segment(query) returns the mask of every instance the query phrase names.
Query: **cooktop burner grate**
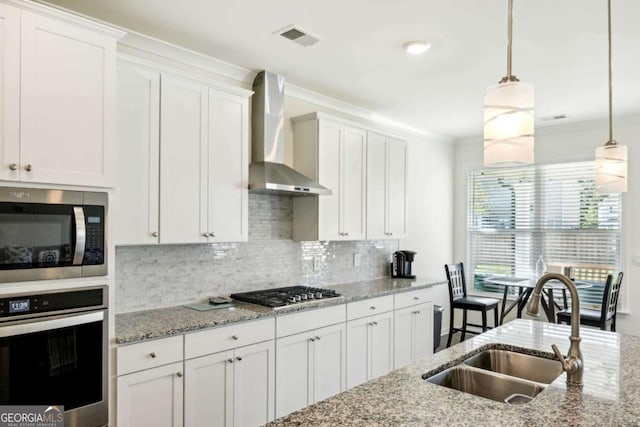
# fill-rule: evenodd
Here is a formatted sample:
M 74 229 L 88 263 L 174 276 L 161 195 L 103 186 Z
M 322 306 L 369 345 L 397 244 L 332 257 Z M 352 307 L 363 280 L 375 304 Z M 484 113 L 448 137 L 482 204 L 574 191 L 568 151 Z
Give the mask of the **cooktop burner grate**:
M 304 286 L 289 286 L 291 287 L 278 288 L 259 291 L 231 294 L 230 297 L 236 300 L 274 308 L 318 300 L 333 298 L 342 296 L 333 290 Z

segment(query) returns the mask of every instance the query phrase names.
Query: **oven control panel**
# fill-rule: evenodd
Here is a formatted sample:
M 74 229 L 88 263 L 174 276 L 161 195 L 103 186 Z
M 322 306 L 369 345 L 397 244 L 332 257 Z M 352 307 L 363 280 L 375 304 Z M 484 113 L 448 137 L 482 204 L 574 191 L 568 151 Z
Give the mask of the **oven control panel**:
M 7 318 L 25 315 L 85 308 L 101 307 L 106 305 L 106 296 L 103 288 L 70 291 L 42 294 L 20 295 L 8 297 L 0 298 L 0 319 L 5 320 Z

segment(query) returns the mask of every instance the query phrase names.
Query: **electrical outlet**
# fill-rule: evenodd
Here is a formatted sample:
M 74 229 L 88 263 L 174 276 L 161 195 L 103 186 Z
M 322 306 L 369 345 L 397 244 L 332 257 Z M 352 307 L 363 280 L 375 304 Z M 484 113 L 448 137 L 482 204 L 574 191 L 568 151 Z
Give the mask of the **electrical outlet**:
M 353 258 L 353 266 L 355 267 L 359 267 L 361 264 L 361 254 L 357 253 L 354 253 Z
M 318 272 L 320 270 L 320 266 L 321 260 L 319 256 L 315 256 L 314 258 L 313 256 L 313 270 L 314 272 Z

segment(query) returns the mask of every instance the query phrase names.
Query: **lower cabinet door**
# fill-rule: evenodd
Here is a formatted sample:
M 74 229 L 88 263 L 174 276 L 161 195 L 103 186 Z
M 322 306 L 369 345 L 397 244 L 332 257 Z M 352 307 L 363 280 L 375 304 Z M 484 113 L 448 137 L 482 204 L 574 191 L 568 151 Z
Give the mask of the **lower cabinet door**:
M 226 351 L 185 361 L 185 425 L 190 427 L 209 426 L 231 426 L 233 422 L 233 408 L 231 400 L 233 385 L 233 351 Z
M 346 327 L 344 322 L 339 324 L 319 329 L 313 332 L 313 375 L 311 387 L 312 389 L 312 401 L 308 403 L 315 403 L 339 393 L 346 389 Z
M 117 380 L 117 426 L 122 427 L 178 427 L 183 425 L 183 364 L 181 362 L 120 376 Z
M 275 375 L 275 346 L 273 340 L 236 349 L 234 353 L 234 386 L 233 390 L 234 426 L 241 427 L 253 427 L 262 425 L 274 419 Z
M 397 369 L 407 365 L 412 361 L 413 347 L 413 333 L 412 328 L 415 308 L 412 306 L 401 309 L 395 311 L 394 320 L 394 369 Z
M 276 366 L 276 419 L 305 407 L 312 402 L 309 398 L 311 352 L 314 342 L 310 341 L 310 333 L 306 332 L 276 339 L 276 351 L 277 355 Z
M 371 317 L 352 320 L 347 322 L 347 345 L 346 349 L 347 355 L 347 366 L 346 373 L 347 377 L 346 384 L 347 388 L 351 388 L 367 381 L 369 376 L 369 330 L 371 323 Z
M 368 379 L 372 379 L 385 374 L 393 370 L 393 312 L 388 312 L 371 317 L 371 336 L 369 348 L 370 358 L 370 370 Z
M 412 360 L 417 360 L 428 355 L 433 353 L 433 303 L 425 303 L 413 307 L 415 312 L 414 318 L 413 339 L 414 343 Z

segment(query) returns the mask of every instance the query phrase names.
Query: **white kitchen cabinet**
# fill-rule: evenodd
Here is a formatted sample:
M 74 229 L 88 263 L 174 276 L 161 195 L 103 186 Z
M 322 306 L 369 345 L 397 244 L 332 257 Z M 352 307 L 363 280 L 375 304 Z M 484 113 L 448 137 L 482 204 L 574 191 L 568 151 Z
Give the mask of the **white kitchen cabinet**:
M 185 426 L 255 426 L 262 425 L 274 419 L 274 389 L 275 363 L 274 340 L 267 341 L 185 361 Z
M 117 347 L 117 426 L 122 427 L 183 426 L 183 338 L 181 335 Z
M 161 142 L 160 167 L 160 243 L 200 243 L 222 241 L 247 241 L 248 235 L 248 98 L 236 95 L 220 93 L 197 81 L 174 76 L 162 75 L 160 136 Z
M 398 369 L 433 352 L 433 302 L 427 302 L 395 310 L 394 319 L 394 368 Z
M 112 236 L 115 243 L 119 245 L 151 244 L 159 242 L 159 163 L 160 143 L 159 136 L 160 104 L 160 72 L 136 64 L 120 61 L 118 65 L 117 152 L 117 164 L 116 185 L 114 193 L 115 202 L 112 208 L 113 225 Z
M 21 52 L 20 179 L 25 181 L 92 186 L 112 187 L 115 145 L 116 39 L 109 35 L 56 19 L 22 10 L 21 23 Z
M 116 41 L 123 33 L 98 24 L 91 24 L 84 20 L 75 22 L 77 18 L 39 6 L 24 5 L 34 11 L 3 4 L 0 8 L 0 121 L 0 180 L 107 187 L 112 186 L 115 148 L 115 91 Z
M 292 119 L 294 139 L 294 168 L 332 190 L 332 194 L 314 197 L 300 197 L 294 199 L 294 227 L 293 236 L 294 240 L 361 240 L 365 238 L 366 202 L 366 131 L 350 126 L 345 125 L 337 121 L 321 117 L 315 113 Z
M 20 9 L 4 4 L 0 4 L 0 180 L 15 180 L 19 178 L 20 155 L 19 151 L 20 137 L 20 123 L 19 119 L 20 99 Z
M 366 233 L 367 239 L 398 239 L 406 237 L 407 227 L 406 209 L 407 199 L 407 173 L 408 149 L 407 142 L 374 132 L 368 132 L 367 137 L 367 210 Z
M 346 384 L 346 328 L 344 322 L 337 324 L 276 339 L 276 419 L 309 405 L 325 399 L 345 390 Z
M 347 388 L 351 388 L 364 382 L 390 372 L 393 368 L 393 311 L 353 320 L 347 321 Z
M 179 427 L 183 425 L 183 363 L 180 362 L 119 376 L 117 380 L 117 426 L 122 427 Z

